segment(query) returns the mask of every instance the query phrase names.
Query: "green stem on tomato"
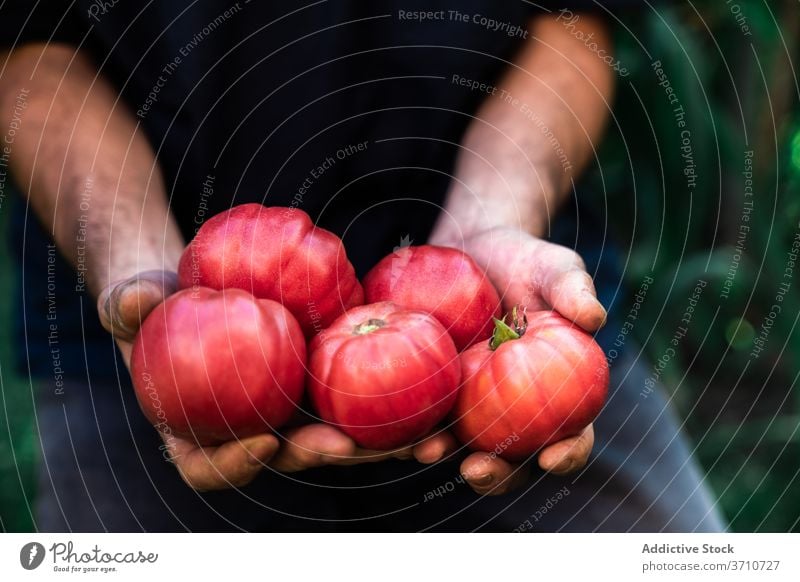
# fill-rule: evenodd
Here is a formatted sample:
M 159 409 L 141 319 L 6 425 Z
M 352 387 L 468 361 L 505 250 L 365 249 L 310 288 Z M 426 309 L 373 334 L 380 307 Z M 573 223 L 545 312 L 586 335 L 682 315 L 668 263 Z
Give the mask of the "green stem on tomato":
M 380 319 L 371 319 L 358 325 L 354 327 L 353 333 L 356 335 L 363 335 L 371 333 L 385 326 L 386 322 Z
M 519 339 L 525 332 L 527 328 L 527 318 L 524 307 L 522 310 L 521 320 L 516 306 L 512 309 L 511 314 L 507 314 L 500 320 L 494 317 L 495 328 L 492 336 L 489 342 L 489 346 L 492 351 L 496 350 L 499 346 L 508 341 Z M 507 324 L 505 319 L 511 315 L 511 325 Z

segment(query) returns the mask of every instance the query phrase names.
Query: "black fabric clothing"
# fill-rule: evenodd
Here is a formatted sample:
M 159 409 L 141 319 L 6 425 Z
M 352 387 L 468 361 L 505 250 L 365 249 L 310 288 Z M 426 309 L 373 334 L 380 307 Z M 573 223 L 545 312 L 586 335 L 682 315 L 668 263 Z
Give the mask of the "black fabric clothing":
M 3 4 L 0 21 L 10 33 L 2 36 L 7 47 L 34 41 L 68 42 L 85 50 L 116 87 L 149 136 L 166 180 L 170 205 L 188 241 L 205 218 L 239 203 L 254 202 L 281 206 L 298 205 L 322 226 L 340 235 L 360 276 L 404 239 L 423 244 L 440 209 L 462 133 L 485 95 L 453 82 L 453 75 L 494 84 L 529 34 L 530 17 L 545 11 L 559 11 L 570 3 L 416 0 L 365 2 L 331 0 L 311 3 L 224 2 L 217 0 L 136 3 L 125 0 L 30 3 L 16 0 Z M 60 360 L 68 375 L 87 375 L 86 354 L 94 377 L 115 376 L 113 342 L 100 327 L 90 298 L 80 291 L 73 270 L 57 256 L 52 264 L 48 236 L 20 204 L 10 238 L 21 269 L 33 275 L 24 279 L 15 327 L 29 348 L 18 363 L 22 371 L 44 379 L 52 375 L 52 346 L 45 341 L 52 330 L 47 315 L 52 302 L 44 272 L 57 293 Z M 569 207 L 557 229 L 564 234 L 564 243 L 587 255 L 603 251 L 608 266 L 593 273 L 613 285 L 602 292 L 610 301 L 619 286 L 615 252 L 605 243 L 604 218 L 585 208 L 579 237 L 565 231 L 564 221 L 576 222 L 578 208 Z M 602 2 L 605 9 L 625 9 L 631 2 Z M 418 18 L 419 12 L 443 18 Z

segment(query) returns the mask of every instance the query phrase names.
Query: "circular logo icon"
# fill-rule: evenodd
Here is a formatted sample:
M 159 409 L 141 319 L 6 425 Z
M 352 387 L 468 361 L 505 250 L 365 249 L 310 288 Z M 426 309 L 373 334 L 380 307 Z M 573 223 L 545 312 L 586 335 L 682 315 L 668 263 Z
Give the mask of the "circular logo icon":
M 23 546 L 20 552 L 20 562 L 23 568 L 27 570 L 33 570 L 40 566 L 45 557 L 45 549 L 43 545 L 37 542 L 29 542 Z

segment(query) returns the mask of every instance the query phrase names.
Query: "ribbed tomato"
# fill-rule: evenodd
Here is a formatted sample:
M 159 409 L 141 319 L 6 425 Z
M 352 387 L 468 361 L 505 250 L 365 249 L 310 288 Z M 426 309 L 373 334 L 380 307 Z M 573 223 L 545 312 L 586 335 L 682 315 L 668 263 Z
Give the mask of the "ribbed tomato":
M 149 420 L 159 429 L 204 444 L 211 444 L 275 430 L 288 421 L 297 408 L 303 393 L 306 355 L 305 339 L 299 325 L 291 314 L 277 302 L 257 299 L 245 291 L 234 289 L 219 292 L 206 288 L 180 291 L 169 297 L 149 314 L 136 337 L 131 358 L 131 374 L 139 404 Z
M 404 310 L 388 301 L 350 309 L 310 343 L 308 390 L 313 404 L 321 418 L 349 435 L 362 447 L 384 450 L 406 445 L 428 434 L 433 428 L 452 408 L 461 375 L 456 348 L 443 326 L 428 313 Z
M 305 212 L 296 208 L 266 207 L 259 204 L 243 204 L 214 216 L 203 225 L 182 255 L 179 265 L 179 284 L 181 288 L 203 286 L 215 289 L 238 288 L 248 291 L 257 297 L 280 302 L 295 316 L 308 338 L 319 332 L 349 308 L 363 303 L 363 290 L 347 257 L 341 240 L 329 231 L 316 227 Z
M 381 260 L 364 278 L 364 289 L 367 303 L 391 301 L 403 307 L 424 311 L 433 315 L 443 324 L 452 337 L 459 351 L 491 335 L 493 327 L 493 318 L 500 316 L 500 299 L 495 288 L 472 258 L 458 249 L 429 245 L 403 247 Z
M 591 336 L 553 311 L 539 311 L 528 316 L 527 325 L 513 316 L 511 327 L 499 321 L 492 340 L 475 345 L 461 354 L 463 381 L 453 413 L 455 421 L 454 431 L 459 440 L 475 450 L 492 451 L 507 459 L 520 460 L 534 453 L 544 446 L 578 433 L 595 419 L 604 404 L 608 388 L 609 372 L 604 353 Z

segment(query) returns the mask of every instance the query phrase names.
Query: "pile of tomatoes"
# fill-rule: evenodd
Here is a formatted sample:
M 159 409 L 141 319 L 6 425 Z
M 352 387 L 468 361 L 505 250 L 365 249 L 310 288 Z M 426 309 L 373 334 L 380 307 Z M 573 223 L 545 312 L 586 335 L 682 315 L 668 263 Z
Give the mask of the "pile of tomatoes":
M 138 401 L 151 423 L 168 425 L 174 434 L 207 445 L 279 429 L 307 414 L 337 427 L 365 448 L 387 450 L 408 445 L 438 430 L 451 430 L 470 448 L 487 451 L 498 450 L 507 459 L 523 459 L 547 444 L 579 432 L 597 416 L 604 402 L 608 385 L 606 358 L 591 336 L 550 310 L 526 314 L 516 310 L 501 320 L 501 296 L 471 257 L 456 249 L 426 245 L 400 248 L 382 260 L 359 282 L 339 237 L 314 225 L 306 213 L 298 209 L 245 204 L 216 215 L 204 224 L 186 249 L 179 264 L 179 289 L 145 319 L 133 347 L 131 370 Z

